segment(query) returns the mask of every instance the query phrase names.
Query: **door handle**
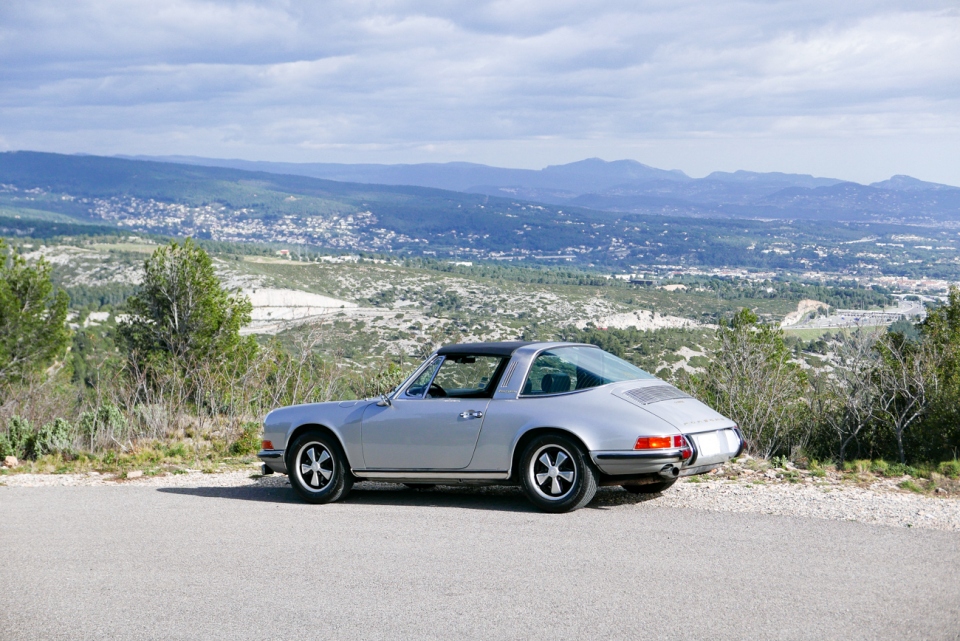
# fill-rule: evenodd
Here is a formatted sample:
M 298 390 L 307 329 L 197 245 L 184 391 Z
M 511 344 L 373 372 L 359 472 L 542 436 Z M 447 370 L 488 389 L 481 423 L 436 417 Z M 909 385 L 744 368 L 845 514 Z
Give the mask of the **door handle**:
M 479 418 L 483 418 L 483 412 L 475 410 L 470 410 L 460 413 L 459 416 L 461 418 L 468 419 Z

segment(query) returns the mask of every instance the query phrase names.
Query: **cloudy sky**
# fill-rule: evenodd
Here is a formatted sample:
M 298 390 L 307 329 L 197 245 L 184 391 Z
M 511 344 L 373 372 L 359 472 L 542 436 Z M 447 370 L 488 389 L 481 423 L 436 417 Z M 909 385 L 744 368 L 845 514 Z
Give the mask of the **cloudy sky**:
M 960 184 L 960 4 L 957 0 L 867 1 L 807 0 L 771 1 L 685 0 L 320 1 L 282 0 L 4 0 L 0 5 L 0 148 L 107 154 L 174 154 L 300 162 L 426 162 L 460 160 L 531 169 L 590 157 L 627 158 L 700 176 L 715 170 L 792 171 L 870 182 L 901 172 L 928 180 Z

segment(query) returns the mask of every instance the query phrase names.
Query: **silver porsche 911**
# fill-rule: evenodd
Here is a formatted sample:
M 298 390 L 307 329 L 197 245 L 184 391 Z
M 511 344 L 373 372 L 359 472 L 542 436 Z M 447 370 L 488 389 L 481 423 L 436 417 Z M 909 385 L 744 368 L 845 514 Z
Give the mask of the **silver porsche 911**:
M 404 383 L 378 399 L 299 405 L 274 410 L 265 418 L 262 458 L 265 472 L 287 473 L 296 492 L 308 503 L 326 503 L 343 498 L 357 480 L 391 481 L 419 488 L 440 484 L 518 484 L 537 508 L 549 512 L 566 512 L 589 504 L 600 485 L 619 485 L 633 493 L 659 493 L 674 484 L 678 477 L 706 473 L 741 453 L 745 444 L 736 424 L 673 386 L 592 345 L 556 342 L 503 342 L 449 345 L 434 352 Z

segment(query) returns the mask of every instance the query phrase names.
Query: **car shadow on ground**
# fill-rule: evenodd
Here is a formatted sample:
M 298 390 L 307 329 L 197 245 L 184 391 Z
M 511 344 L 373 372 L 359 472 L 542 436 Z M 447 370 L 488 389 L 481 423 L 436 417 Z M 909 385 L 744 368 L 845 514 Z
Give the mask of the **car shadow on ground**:
M 472 487 L 440 485 L 432 488 L 412 489 L 402 485 L 364 482 L 358 483 L 342 503 L 360 505 L 376 505 L 402 507 L 447 507 L 494 511 L 537 512 L 518 487 L 504 486 L 482 486 Z M 163 493 L 210 498 L 214 498 L 290 504 L 302 503 L 288 483 L 279 485 L 276 479 L 271 479 L 269 484 L 257 484 L 238 487 L 177 487 L 157 488 Z M 608 509 L 623 505 L 639 504 L 659 498 L 660 494 L 635 495 L 624 491 L 618 487 L 602 487 L 586 509 Z

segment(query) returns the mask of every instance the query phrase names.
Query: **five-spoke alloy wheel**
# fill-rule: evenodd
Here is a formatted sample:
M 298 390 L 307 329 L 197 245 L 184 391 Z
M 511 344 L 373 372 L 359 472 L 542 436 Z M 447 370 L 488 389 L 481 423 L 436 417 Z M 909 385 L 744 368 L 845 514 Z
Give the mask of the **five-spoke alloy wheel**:
M 292 444 L 287 465 L 291 486 L 305 501 L 313 503 L 327 503 L 341 499 L 351 490 L 353 481 L 338 443 L 326 433 L 319 430 L 311 430 L 298 437 Z
M 580 446 L 570 438 L 559 434 L 549 434 L 536 438 L 528 444 L 521 458 L 520 478 L 523 489 L 530 500 L 541 510 L 551 512 L 568 512 L 584 506 L 593 498 L 597 490 L 597 474 Z

